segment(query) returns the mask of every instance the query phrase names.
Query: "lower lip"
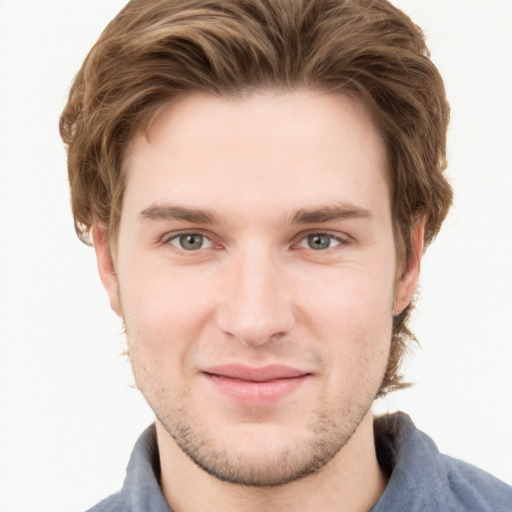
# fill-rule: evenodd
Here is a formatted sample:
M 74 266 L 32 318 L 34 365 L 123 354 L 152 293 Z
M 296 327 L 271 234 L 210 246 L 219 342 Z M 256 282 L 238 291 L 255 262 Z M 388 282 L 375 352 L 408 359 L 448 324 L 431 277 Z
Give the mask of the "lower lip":
M 239 404 L 249 406 L 261 406 L 274 404 L 297 390 L 310 376 L 309 374 L 302 375 L 297 377 L 269 380 L 271 381 L 259 382 L 242 380 L 209 374 L 205 374 L 209 380 L 217 390 Z

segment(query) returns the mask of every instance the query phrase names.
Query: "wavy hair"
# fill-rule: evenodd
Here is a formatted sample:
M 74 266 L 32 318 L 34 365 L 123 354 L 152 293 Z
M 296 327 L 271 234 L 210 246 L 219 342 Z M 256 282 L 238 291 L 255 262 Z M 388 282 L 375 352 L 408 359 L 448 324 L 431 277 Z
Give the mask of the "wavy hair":
M 402 12 L 385 0 L 132 0 L 108 25 L 86 58 L 72 85 L 68 100 L 60 119 L 60 131 L 68 153 L 68 170 L 75 228 L 81 240 L 88 244 L 91 227 L 97 222 L 107 229 L 111 249 L 115 250 L 125 183 L 122 161 L 136 132 L 147 129 L 157 114 L 176 97 L 192 92 L 220 95 L 238 95 L 249 90 L 309 88 L 329 93 L 348 95 L 363 103 L 370 113 L 386 147 L 392 203 L 392 213 L 398 268 L 406 268 L 411 252 L 412 229 L 419 216 L 425 218 L 425 247 L 429 244 L 438 232 L 452 202 L 452 190 L 443 173 L 446 166 L 446 133 L 449 117 L 449 108 L 441 75 L 430 59 L 423 32 Z M 412 305 L 394 319 L 390 357 L 379 395 L 405 386 L 399 372 L 402 357 L 413 336 L 407 326 Z

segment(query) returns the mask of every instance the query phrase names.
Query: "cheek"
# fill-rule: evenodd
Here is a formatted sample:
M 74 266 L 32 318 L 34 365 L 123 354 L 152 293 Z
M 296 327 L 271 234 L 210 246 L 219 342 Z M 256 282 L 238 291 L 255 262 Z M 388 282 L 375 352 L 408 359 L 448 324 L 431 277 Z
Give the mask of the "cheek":
M 153 358 L 153 365 L 164 364 L 180 365 L 186 354 L 201 337 L 201 331 L 211 315 L 214 302 L 211 287 L 204 286 L 204 281 L 187 275 L 187 271 L 170 273 L 168 268 L 156 268 L 150 269 L 139 268 L 128 275 L 120 273 L 120 299 L 125 322 L 128 342 L 131 354 L 138 353 L 141 358 L 143 351 L 149 362 Z
M 359 400 L 373 400 L 383 380 L 389 357 L 392 329 L 392 318 L 389 306 L 391 302 L 391 292 L 385 301 L 369 302 L 366 295 L 358 297 L 353 295 L 349 296 L 342 294 L 338 306 L 333 308 L 328 329 L 322 337 L 324 341 L 328 340 L 327 346 L 324 347 L 328 369 L 329 379 L 328 389 L 333 390 L 339 404 L 353 403 Z
M 392 330 L 393 284 L 393 277 L 390 272 L 382 274 L 378 280 L 369 272 L 344 272 L 337 280 L 332 275 L 330 284 L 321 289 L 309 287 L 309 293 L 302 293 L 301 296 L 308 297 L 301 305 L 302 329 L 315 338 L 320 347 L 327 353 L 327 363 L 342 368 L 344 376 L 357 374 L 362 377 L 373 368 L 378 373 L 380 367 L 385 367 L 389 352 Z
M 174 324 L 176 328 L 204 308 L 204 305 L 212 291 L 212 276 L 206 276 L 196 268 L 184 266 L 173 266 L 160 255 L 150 256 L 143 254 L 140 258 L 134 257 L 126 260 L 120 268 L 120 279 L 123 305 L 124 309 L 136 314 L 141 321 L 148 321 L 151 325 L 163 323 L 167 329 L 170 324 Z
M 296 293 L 302 303 L 302 309 L 308 317 L 319 320 L 328 331 L 334 328 L 339 332 L 355 329 L 362 331 L 370 331 L 383 323 L 386 325 L 391 322 L 394 298 L 394 276 L 392 272 L 383 268 L 380 272 L 364 267 L 337 270 L 314 276 L 312 271 L 307 279 Z

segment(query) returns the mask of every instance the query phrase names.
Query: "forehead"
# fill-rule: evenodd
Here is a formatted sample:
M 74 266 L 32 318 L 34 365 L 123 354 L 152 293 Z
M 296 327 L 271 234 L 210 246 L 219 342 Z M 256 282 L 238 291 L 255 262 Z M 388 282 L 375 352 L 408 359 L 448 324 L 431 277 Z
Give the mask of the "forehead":
M 140 211 L 154 203 L 171 201 L 188 206 L 207 206 L 241 212 L 252 208 L 255 214 L 268 214 L 270 210 L 292 210 L 324 203 L 362 201 L 369 204 L 389 197 L 384 146 L 365 108 L 357 102 L 346 97 L 305 90 L 289 92 L 275 91 L 257 92 L 234 98 L 218 97 L 196 94 L 183 97 L 169 105 L 155 120 L 147 133 L 139 133 L 132 142 L 126 163 L 127 181 L 124 206 L 133 200 Z

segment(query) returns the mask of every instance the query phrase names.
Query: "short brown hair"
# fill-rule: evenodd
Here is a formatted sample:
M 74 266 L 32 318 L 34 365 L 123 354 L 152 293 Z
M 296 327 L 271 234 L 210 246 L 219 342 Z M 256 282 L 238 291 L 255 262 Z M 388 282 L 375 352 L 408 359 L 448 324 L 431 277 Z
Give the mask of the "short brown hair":
M 422 32 L 406 15 L 385 0 L 132 0 L 105 29 L 85 60 L 73 83 L 67 104 L 60 119 L 60 131 L 68 151 L 68 169 L 75 226 L 81 240 L 87 242 L 92 225 L 98 223 L 107 229 L 111 247 L 116 244 L 124 187 L 123 158 L 136 132 L 146 129 L 154 118 L 173 98 L 193 91 L 216 95 L 236 95 L 248 90 L 308 88 L 358 98 L 369 110 L 386 147 L 390 177 L 394 232 L 399 268 L 405 268 L 410 256 L 412 227 L 420 215 L 425 218 L 425 245 L 429 244 L 438 232 L 452 202 L 452 191 L 443 174 L 445 168 L 446 132 L 449 114 L 442 77 L 430 59 Z M 412 335 L 407 327 L 409 308 L 395 318 L 389 363 L 379 394 L 404 386 L 398 372 L 401 359 Z

